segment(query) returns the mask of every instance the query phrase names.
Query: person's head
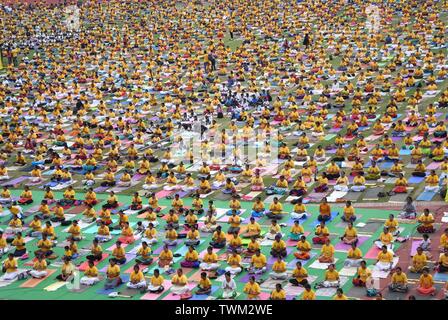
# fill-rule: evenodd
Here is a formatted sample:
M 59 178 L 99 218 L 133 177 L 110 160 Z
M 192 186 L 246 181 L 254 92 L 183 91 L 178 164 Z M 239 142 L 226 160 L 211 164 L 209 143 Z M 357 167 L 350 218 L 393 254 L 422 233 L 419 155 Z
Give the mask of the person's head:
M 423 249 L 420 247 L 418 247 L 417 250 L 417 252 L 419 255 L 423 254 Z
M 182 268 L 178 268 L 177 270 L 177 274 L 178 276 L 182 276 L 183 274 L 183 272 Z
M 207 253 L 209 254 L 212 254 L 213 252 L 213 247 L 209 246 L 207 249 Z
M 400 267 L 396 267 L 396 269 L 395 269 L 397 274 L 400 275 L 402 272 L 402 268 Z
M 200 276 L 202 277 L 200 278 L 205 280 L 207 277 L 207 273 L 205 272 L 201 272 Z
M 230 281 L 231 279 L 231 273 L 227 271 L 226 273 L 225 271 L 225 277 L 226 281 Z
M 429 209 L 425 208 L 424 210 L 424 214 L 425 216 L 429 216 L 429 212 L 430 214 Z
M 386 245 L 383 245 L 382 247 L 382 251 L 383 253 L 387 253 L 388 250 Z
M 310 283 L 309 285 L 308 283 L 304 285 L 305 290 L 309 292 L 310 290 L 311 292 L 311 288 Z
M 255 276 L 250 276 L 249 281 L 251 284 L 255 283 Z
M 429 268 L 428 267 L 424 267 L 422 270 L 423 276 L 427 276 L 429 273 Z
M 342 296 L 343 294 L 343 290 L 340 288 L 338 288 L 336 292 L 338 296 Z
M 139 272 L 140 268 L 138 264 L 135 264 L 133 267 L 134 272 L 137 273 Z
M 282 287 L 281 283 L 277 283 L 276 285 L 276 289 L 279 293 L 282 289 Z
M 408 300 L 416 300 L 416 297 L 414 295 L 410 295 L 408 298 Z

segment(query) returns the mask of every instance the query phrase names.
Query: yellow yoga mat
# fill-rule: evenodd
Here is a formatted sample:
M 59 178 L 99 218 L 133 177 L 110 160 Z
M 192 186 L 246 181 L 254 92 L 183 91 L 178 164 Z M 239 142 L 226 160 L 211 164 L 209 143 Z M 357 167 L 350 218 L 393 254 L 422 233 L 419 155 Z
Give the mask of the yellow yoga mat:
M 55 291 L 62 287 L 66 285 L 66 282 L 64 281 L 59 281 L 50 285 L 45 288 L 44 289 L 44 290 L 49 291 Z

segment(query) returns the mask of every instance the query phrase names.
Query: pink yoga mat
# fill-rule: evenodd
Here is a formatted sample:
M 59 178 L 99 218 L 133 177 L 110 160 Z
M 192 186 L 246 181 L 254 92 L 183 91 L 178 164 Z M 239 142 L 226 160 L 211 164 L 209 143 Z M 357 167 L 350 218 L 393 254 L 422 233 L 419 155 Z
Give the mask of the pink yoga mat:
M 180 300 L 180 295 L 175 295 L 175 294 L 171 292 L 161 300 Z M 196 287 L 196 283 L 188 283 L 187 286 L 190 290 L 192 290 Z
M 378 254 L 381 250 L 377 247 L 375 245 L 365 254 L 365 258 L 368 259 L 377 259 Z
M 140 298 L 142 300 L 156 300 L 163 294 L 172 286 L 171 281 L 165 279 L 163 283 L 163 287 L 166 289 L 161 293 L 147 293 Z
M 156 193 L 156 198 L 160 199 L 163 198 L 164 198 L 170 195 L 176 191 L 171 191 L 163 190 Z
M 414 239 L 413 241 L 412 239 L 411 250 L 411 254 L 409 255 L 413 256 L 417 253 L 417 249 L 423 241 L 424 240 L 420 240 Z

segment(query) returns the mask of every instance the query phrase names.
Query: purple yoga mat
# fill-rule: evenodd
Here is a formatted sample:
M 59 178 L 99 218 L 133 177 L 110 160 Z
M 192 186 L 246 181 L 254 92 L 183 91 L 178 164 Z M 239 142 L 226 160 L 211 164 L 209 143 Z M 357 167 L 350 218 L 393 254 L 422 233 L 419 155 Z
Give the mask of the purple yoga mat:
M 18 184 L 28 179 L 28 176 L 23 176 L 19 177 L 15 179 L 8 181 L 2 183 L 1 186 L 14 185 Z
M 341 241 L 333 247 L 335 247 L 335 250 L 342 251 L 348 251 L 351 247 L 351 246 L 346 244 Z M 359 247 L 360 246 L 366 241 L 370 238 L 367 236 L 358 236 L 359 241 L 358 242 L 357 246 Z
M 411 249 L 411 254 L 409 255 L 413 256 L 417 253 L 417 249 L 423 241 L 424 240 L 420 240 L 414 239 L 416 240 L 412 240 Z
M 94 192 L 99 193 L 105 192 L 106 190 L 110 188 L 111 187 L 104 186 L 100 186 L 96 188 L 95 187 Z

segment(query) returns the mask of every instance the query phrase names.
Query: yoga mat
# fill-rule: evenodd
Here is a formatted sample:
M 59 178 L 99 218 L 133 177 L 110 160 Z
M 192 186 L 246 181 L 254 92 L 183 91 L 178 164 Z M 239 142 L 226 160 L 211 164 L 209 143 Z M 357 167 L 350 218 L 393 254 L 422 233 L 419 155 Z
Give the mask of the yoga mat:
M 56 291 L 60 288 L 66 285 L 68 283 L 64 281 L 58 281 L 44 288 L 45 291 L 49 291 L 52 292 Z
M 47 276 L 46 276 L 43 278 L 38 279 L 34 278 L 32 278 L 24 282 L 19 286 L 22 288 L 33 288 L 37 286 L 39 284 L 44 281 L 48 278 L 54 273 L 57 271 L 53 269 L 47 269 Z
M 201 295 L 193 294 L 191 298 L 188 300 L 206 300 L 220 289 L 220 287 L 212 284 L 211 293 L 207 295 Z
M 417 239 L 413 239 L 411 245 L 411 251 L 410 255 L 413 256 L 417 253 L 417 249 L 423 241 L 424 240 Z
M 349 200 L 355 202 L 359 199 L 362 193 L 363 192 L 353 192 L 349 191 L 343 198 L 345 201 Z
M 374 259 L 376 260 L 378 255 L 381 250 L 377 247 L 374 244 L 364 256 L 365 259 Z
M 161 299 L 164 300 L 180 300 L 180 295 L 177 295 L 171 292 L 168 295 Z M 191 290 L 193 290 L 195 288 L 196 284 L 192 283 L 188 283 L 186 286 Z
M 160 190 L 162 191 L 157 192 L 156 194 L 156 198 L 161 199 L 166 197 L 176 192 L 174 191 Z
M 242 200 L 250 201 L 254 199 L 260 194 L 262 193 L 258 191 L 253 191 L 247 194 L 242 196 Z
M 423 191 L 417 198 L 416 200 L 419 201 L 431 201 L 432 199 L 436 194 L 436 192 L 430 191 Z
M 331 263 L 322 263 L 317 260 L 315 260 L 310 266 L 309 264 L 309 268 L 318 269 L 326 270 Z M 337 258 L 335 258 L 333 263 L 336 264 L 339 259 Z
M 0 185 L 1 186 L 7 186 L 11 185 L 14 186 L 19 184 L 28 179 L 28 177 L 24 176 L 20 176 L 20 177 L 4 182 L 1 184 Z
M 358 230 L 363 232 L 364 233 L 374 233 L 380 228 L 384 225 L 384 223 L 379 221 L 367 221 L 366 225 L 363 227 L 358 227 Z
M 448 280 L 448 273 L 442 273 L 436 272 L 433 277 L 433 280 L 436 281 L 447 282 Z
M 419 177 L 413 176 L 409 178 L 408 181 L 411 184 L 418 184 L 424 181 L 425 179 L 425 177 Z
M 399 193 L 394 195 L 389 198 L 389 202 L 393 202 L 404 203 L 409 195 L 406 193 Z
M 88 266 L 88 261 L 84 261 L 78 268 L 78 270 L 83 272 L 87 270 Z M 96 266 L 103 261 L 109 257 L 109 254 L 107 253 L 103 253 L 102 255 L 102 259 L 99 261 L 94 261 L 94 265 Z
M 96 291 L 96 293 L 100 294 L 107 295 L 113 292 L 119 291 L 118 289 L 122 286 L 127 282 L 129 281 L 129 275 L 125 274 L 120 274 L 121 280 L 122 278 L 122 283 L 118 286 L 114 288 L 108 289 L 103 288 Z
M 333 221 L 335 217 L 339 215 L 339 213 L 335 211 L 334 211 L 332 212 L 331 213 L 331 219 L 327 221 L 326 220 L 326 225 L 327 225 L 332 221 Z M 307 225 L 314 227 L 315 227 L 320 224 L 320 221 L 316 219 L 317 220 L 315 220 L 309 224 Z
M 287 268 L 288 270 L 292 270 L 296 268 L 296 263 L 300 261 L 302 264 L 302 266 L 304 266 L 314 258 L 317 254 L 316 252 L 311 251 L 310 254 L 310 258 L 306 260 L 300 260 L 295 258 L 289 262 L 287 264 Z
M 374 187 L 372 188 L 367 188 L 365 191 L 363 198 L 363 200 L 375 201 L 379 199 L 378 197 L 378 193 L 383 191 L 383 187 Z
M 346 244 L 341 241 L 334 246 L 335 250 L 347 252 L 351 247 L 351 246 Z M 358 238 L 359 242 L 358 240 L 357 246 L 359 247 L 363 245 L 362 244 L 366 242 L 370 237 L 368 236 L 359 235 Z
M 165 279 L 163 283 L 164 291 L 160 293 L 151 293 L 149 292 L 143 295 L 140 299 L 143 300 L 156 300 L 168 290 L 170 289 L 172 285 L 171 281 Z
M 430 163 L 429 166 L 428 164 L 426 168 L 428 169 L 426 170 L 435 170 L 439 169 L 439 168 L 441 164 L 441 162 L 434 162 Z

